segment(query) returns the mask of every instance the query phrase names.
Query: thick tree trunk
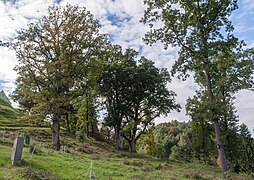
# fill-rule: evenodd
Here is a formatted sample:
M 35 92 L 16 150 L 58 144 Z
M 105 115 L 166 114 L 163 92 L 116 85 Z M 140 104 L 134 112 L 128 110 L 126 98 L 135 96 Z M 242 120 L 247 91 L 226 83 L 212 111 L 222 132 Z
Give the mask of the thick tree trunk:
M 123 149 L 122 137 L 122 133 L 119 125 L 116 125 L 115 128 L 115 147 L 118 149 Z
M 52 141 L 53 149 L 58 150 L 60 150 L 60 131 L 59 120 L 58 116 L 54 116 L 52 122 Z
M 207 87 L 208 97 L 212 107 L 211 108 L 212 116 L 212 120 L 214 124 L 215 130 L 216 140 L 218 153 L 218 157 L 217 162 L 219 166 L 223 173 L 224 173 L 228 170 L 227 163 L 227 162 L 223 145 L 221 136 L 221 132 L 220 127 L 219 120 L 216 114 L 215 109 L 215 103 L 214 96 L 212 90 L 210 74 L 210 68 L 208 64 L 205 70 L 206 83 Z
M 133 138 L 129 141 L 130 151 L 130 152 L 135 153 L 136 153 L 136 142 L 135 138 Z
M 225 155 L 224 147 L 222 141 L 221 135 L 221 131 L 218 119 L 216 119 L 215 118 L 214 123 L 216 138 L 218 154 L 218 157 L 217 162 L 223 172 L 223 173 L 227 171 L 228 170 L 227 161 Z

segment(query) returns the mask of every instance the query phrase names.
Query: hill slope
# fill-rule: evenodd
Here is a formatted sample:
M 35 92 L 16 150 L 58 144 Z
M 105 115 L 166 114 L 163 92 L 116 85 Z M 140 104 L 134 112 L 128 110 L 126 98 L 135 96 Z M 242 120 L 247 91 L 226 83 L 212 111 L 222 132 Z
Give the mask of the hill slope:
M 221 170 L 216 166 L 212 166 L 197 162 L 185 162 L 169 159 L 160 159 L 148 156 L 121 151 L 118 151 L 106 143 L 99 142 L 92 139 L 87 138 L 82 142 L 77 141 L 74 136 L 61 129 L 62 150 L 59 152 L 50 149 L 51 143 L 51 130 L 48 126 L 40 127 L 36 127 L 33 123 L 28 120 L 25 121 L 17 117 L 21 115 L 18 111 L 10 107 L 2 105 L 0 111 L 0 179 L 12 179 L 17 180 L 24 179 L 52 179 L 56 180 L 67 179 L 73 180 L 78 179 L 90 179 L 90 173 L 98 180 L 127 180 L 131 179 L 142 180 L 151 180 L 164 179 L 168 180 L 189 179 L 222 179 Z M 12 166 L 10 157 L 12 150 L 13 141 L 17 135 L 29 135 L 31 139 L 30 146 L 25 145 L 22 157 L 22 165 L 18 166 Z M 234 179 L 244 179 L 248 180 L 254 178 L 243 175 L 229 174 Z M 34 149 L 35 154 L 31 154 Z
M 11 127 L 8 129 L 0 130 L 0 150 L 1 154 L 0 159 L 0 179 L 12 179 L 16 180 L 25 179 L 52 179 L 56 180 L 67 179 L 90 179 L 90 171 L 97 180 L 127 180 L 131 179 L 138 180 L 151 180 L 164 179 L 168 180 L 189 179 L 203 179 L 210 180 L 217 179 L 222 179 L 221 170 L 216 166 L 212 166 L 197 162 L 186 162 L 170 159 L 160 159 L 148 156 L 120 151 L 116 150 L 105 143 L 98 142 L 92 139 L 87 139 L 82 143 L 76 140 L 64 131 L 62 131 L 61 138 L 63 143 L 62 150 L 58 152 L 48 148 L 51 143 L 50 128 L 25 126 L 17 128 Z M 22 166 L 12 166 L 11 163 L 10 156 L 12 149 L 13 139 L 19 134 L 24 135 L 29 134 L 31 138 L 31 145 L 29 148 L 26 144 L 23 150 L 22 162 Z M 245 175 L 230 174 L 231 179 L 251 179 L 254 177 L 249 177 Z M 32 155 L 31 152 L 35 149 L 36 153 Z
M 11 127 L 25 126 L 29 125 L 28 124 L 17 120 L 19 117 L 23 115 L 23 113 L 16 109 L 11 106 L 11 103 L 8 98 L 4 92 L 5 91 L 0 91 L 0 129 L 4 129 L 5 128 L 7 129 Z
M 6 106 L 11 107 L 11 102 L 10 101 L 3 90 L 1 90 L 0 93 L 0 104 Z

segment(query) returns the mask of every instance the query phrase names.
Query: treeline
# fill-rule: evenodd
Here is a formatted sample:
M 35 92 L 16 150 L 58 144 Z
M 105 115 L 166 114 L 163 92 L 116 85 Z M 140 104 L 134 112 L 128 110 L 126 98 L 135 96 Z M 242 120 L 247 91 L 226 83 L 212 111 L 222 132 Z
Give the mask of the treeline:
M 197 161 L 212 165 L 216 165 L 217 151 L 215 140 L 214 129 L 211 123 L 209 121 L 205 126 L 194 121 L 184 122 L 180 122 L 173 120 L 167 123 L 162 123 L 148 129 L 138 142 L 138 152 L 147 154 L 162 158 L 170 158 L 179 160 L 183 160 L 188 162 Z M 228 160 L 227 164 L 231 171 L 238 173 L 240 172 L 247 173 L 254 173 L 254 167 L 253 163 L 254 155 L 254 140 L 251 136 L 250 132 L 245 124 L 241 124 L 240 126 L 238 122 L 222 130 L 223 136 L 222 136 L 225 148 L 225 153 Z
M 161 115 L 166 115 L 172 110 L 179 110 L 180 106 L 175 101 L 176 94 L 172 91 L 168 90 L 167 85 L 170 81 L 169 72 L 165 69 L 161 69 L 154 66 L 154 62 L 143 57 L 138 57 L 138 53 L 132 49 L 122 50 L 121 46 L 111 44 L 107 39 L 107 35 L 100 33 L 100 26 L 87 9 L 76 6 L 67 5 L 66 7 L 53 6 L 49 8 L 48 15 L 44 17 L 36 23 L 29 24 L 27 29 L 23 29 L 19 31 L 14 43 L 9 46 L 15 50 L 19 64 L 15 68 L 18 75 L 17 82 L 17 87 L 12 96 L 15 101 L 17 101 L 22 108 L 30 114 L 29 118 L 33 119 L 38 125 L 47 119 L 51 122 L 52 134 L 52 145 L 54 149 L 59 150 L 61 145 L 60 136 L 60 127 L 64 127 L 71 134 L 75 134 L 78 139 L 83 140 L 85 136 L 91 136 L 101 140 L 112 141 L 107 135 L 102 135 L 101 131 L 110 133 L 110 129 L 114 129 L 114 145 L 119 149 L 123 149 L 123 139 L 127 140 L 130 152 L 136 152 L 136 142 L 148 127 L 152 124 L 154 119 Z M 103 116 L 103 120 L 98 123 L 98 116 Z

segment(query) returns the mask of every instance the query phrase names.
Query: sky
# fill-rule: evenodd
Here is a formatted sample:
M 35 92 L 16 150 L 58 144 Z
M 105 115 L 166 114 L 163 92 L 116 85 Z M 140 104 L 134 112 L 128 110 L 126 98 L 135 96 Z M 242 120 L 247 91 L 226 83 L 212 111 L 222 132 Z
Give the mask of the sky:
M 54 4 L 64 5 L 68 4 L 84 6 L 89 10 L 100 23 L 102 27 L 100 32 L 109 34 L 110 39 L 112 43 L 121 45 L 123 49 L 132 48 L 138 51 L 140 56 L 144 56 L 154 61 L 156 66 L 170 70 L 172 65 L 177 58 L 177 48 L 169 48 L 165 51 L 162 44 L 157 43 L 152 46 L 145 45 L 142 38 L 149 29 L 149 27 L 139 22 L 144 13 L 145 7 L 142 0 L 0 0 L 0 40 L 4 41 L 11 41 L 16 37 L 18 29 L 26 28 L 28 23 L 33 22 L 47 14 L 47 7 Z M 235 28 L 234 35 L 240 39 L 245 41 L 248 47 L 254 47 L 254 5 L 253 0 L 238 0 L 239 9 L 233 12 L 230 18 Z M 182 81 L 172 77 L 172 81 L 168 86 L 169 89 L 175 91 L 177 95 L 176 101 L 182 105 L 182 112 L 172 112 L 166 117 L 161 117 L 156 119 L 156 123 L 168 121 L 175 119 L 179 121 L 187 121 L 190 119 L 185 114 L 185 110 L 186 98 L 194 96 L 197 86 L 191 77 L 186 81 Z M 14 52 L 4 47 L 0 47 L 0 90 L 4 90 L 9 95 L 15 88 L 16 73 L 13 69 L 17 63 Z M 248 125 L 249 129 L 252 131 L 254 127 L 254 92 L 243 90 L 236 94 L 235 105 L 240 119 L 240 123 L 244 123 Z

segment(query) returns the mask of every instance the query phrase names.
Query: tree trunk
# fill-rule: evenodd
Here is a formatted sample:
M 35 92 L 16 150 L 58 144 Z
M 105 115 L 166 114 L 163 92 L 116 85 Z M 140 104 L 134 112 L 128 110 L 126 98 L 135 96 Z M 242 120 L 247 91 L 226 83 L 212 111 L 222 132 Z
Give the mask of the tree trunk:
M 116 125 L 115 128 L 115 147 L 118 149 L 123 149 L 122 136 L 122 132 L 119 125 Z
M 135 138 L 133 138 L 129 141 L 130 151 L 130 152 L 135 153 L 136 153 L 136 142 Z
M 78 118 L 74 115 L 73 114 L 71 121 L 72 122 L 71 125 L 71 133 L 75 135 L 76 131 L 77 119 Z
M 67 110 L 66 115 L 66 125 L 65 123 L 66 129 L 69 133 L 70 131 L 70 127 L 69 116 L 69 112 Z
M 89 128 L 89 112 L 88 99 L 88 93 L 86 93 L 86 133 L 89 137 L 90 136 L 89 133 L 90 133 Z
M 222 172 L 224 173 L 228 170 L 227 163 L 227 162 L 223 145 L 221 136 L 221 132 L 220 127 L 219 120 L 216 114 L 215 106 L 214 97 L 212 90 L 210 74 L 210 68 L 208 64 L 205 68 L 205 75 L 207 88 L 208 96 L 210 102 L 212 107 L 211 108 L 212 116 L 212 120 L 214 124 L 215 130 L 216 140 L 218 153 L 218 157 L 217 162 Z
M 221 133 L 220 127 L 218 119 L 216 119 L 215 118 L 214 123 L 216 138 L 218 154 L 218 157 L 217 162 L 221 169 L 223 173 L 227 171 L 228 169 L 227 162 L 225 154 L 224 147 L 222 142 Z
M 58 150 L 60 150 L 60 130 L 59 121 L 59 117 L 54 115 L 53 114 L 52 125 L 52 141 L 53 149 Z
M 208 154 L 206 146 L 205 137 L 205 130 L 204 123 L 204 119 L 202 119 L 202 121 L 200 122 L 202 122 L 201 126 L 202 130 L 202 139 L 203 153 L 205 164 L 207 163 L 207 159 L 208 155 L 206 154 Z

